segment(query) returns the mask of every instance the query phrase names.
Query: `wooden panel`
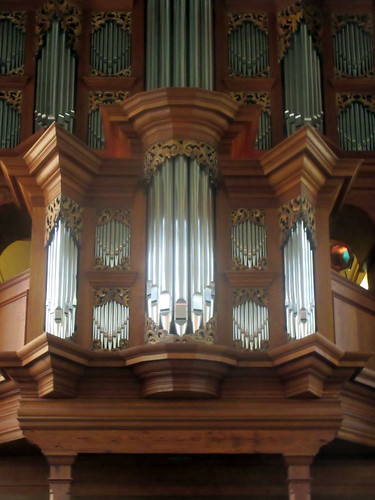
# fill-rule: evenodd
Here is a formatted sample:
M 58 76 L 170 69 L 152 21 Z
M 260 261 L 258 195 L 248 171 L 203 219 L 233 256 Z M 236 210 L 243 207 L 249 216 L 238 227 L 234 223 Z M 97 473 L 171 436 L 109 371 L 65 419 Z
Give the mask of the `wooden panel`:
M 332 286 L 334 313 L 335 329 L 335 337 L 336 345 L 343 350 L 354 351 L 375 351 L 375 296 L 363 289 L 342 277 L 336 273 L 332 273 Z M 375 356 L 373 356 L 366 366 L 375 368 Z
M 28 298 L 29 280 L 29 271 L 26 271 L 13 278 L 8 280 L 0 285 L 0 323 L 1 327 L 0 334 L 0 349 L 9 351 L 16 350 L 25 345 L 26 310 Z

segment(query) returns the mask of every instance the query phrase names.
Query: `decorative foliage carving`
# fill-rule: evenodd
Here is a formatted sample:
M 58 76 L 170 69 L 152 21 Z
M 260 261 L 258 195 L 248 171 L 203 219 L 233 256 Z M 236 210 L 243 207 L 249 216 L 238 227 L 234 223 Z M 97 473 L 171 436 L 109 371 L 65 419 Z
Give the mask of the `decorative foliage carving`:
M 217 155 L 215 150 L 210 145 L 194 140 L 169 140 L 162 143 L 158 143 L 148 149 L 145 155 L 145 173 L 146 181 L 150 182 L 154 174 L 161 165 L 168 159 L 179 155 L 183 155 L 196 160 L 199 165 L 204 168 L 205 172 L 209 175 L 212 181 L 215 182 L 217 175 Z
M 130 92 L 126 91 L 89 91 L 89 114 L 98 109 L 99 109 L 102 104 L 115 104 L 123 102 L 130 96 Z
M 190 334 L 186 334 L 181 337 L 177 335 L 168 333 L 168 332 L 158 327 L 154 321 L 150 318 L 146 316 L 145 335 L 145 340 L 146 344 L 167 343 L 189 343 L 200 342 L 212 344 L 215 343 L 216 317 L 212 318 L 205 324 L 204 328 L 199 329 Z
M 102 306 L 107 303 L 111 301 L 117 302 L 119 304 L 124 306 L 129 307 L 129 288 L 107 288 L 101 287 L 103 288 L 94 288 L 93 292 L 94 296 L 94 306 Z
M 103 27 L 106 22 L 111 21 L 115 22 L 118 25 L 125 31 L 131 32 L 132 16 L 132 12 L 107 12 L 101 11 L 93 13 L 91 21 L 91 32 L 99 31 L 98 30 Z
M 46 208 L 46 221 L 45 242 L 48 243 L 52 232 L 57 222 L 60 218 L 64 221 L 66 225 L 71 231 L 78 244 L 80 240 L 80 235 L 82 228 L 82 215 L 83 209 L 73 200 L 63 195 L 58 195 Z
M 130 210 L 126 209 L 118 208 L 106 208 L 98 210 L 97 219 L 97 225 L 101 225 L 109 223 L 112 219 L 120 223 L 130 226 Z
M 243 264 L 240 257 L 232 257 L 232 270 L 237 271 L 251 271 L 255 270 L 258 271 L 262 271 L 266 269 L 268 264 L 267 260 L 265 257 L 261 258 L 257 264 L 250 267 Z
M 245 303 L 250 301 L 254 303 L 259 306 L 268 307 L 269 303 L 268 292 L 266 289 L 245 288 L 233 290 L 232 298 L 233 300 L 233 307 L 237 307 Z
M 349 23 L 353 23 L 357 24 L 360 28 L 369 33 L 372 34 L 372 15 L 369 13 L 353 15 L 347 14 L 342 14 L 332 13 L 332 34 L 334 35 Z
M 262 111 L 270 115 L 271 113 L 271 101 L 269 92 L 233 92 L 229 95 L 237 102 L 241 104 L 254 104 L 262 106 Z
M 292 35 L 297 31 L 300 23 L 304 20 L 311 35 L 315 46 L 318 51 L 321 52 L 322 19 L 322 15 L 315 5 L 309 2 L 303 2 L 299 0 L 277 14 L 278 46 L 278 58 L 280 62 L 291 44 Z
M 371 95 L 372 94 L 349 94 L 337 93 L 336 96 L 336 102 L 339 112 L 342 112 L 354 102 L 358 102 L 360 103 L 371 111 L 375 113 L 375 94 Z
M 114 351 L 126 349 L 126 348 L 128 344 L 128 340 L 126 339 L 122 338 L 118 340 L 118 347 L 116 348 L 112 348 L 111 350 Z M 92 346 L 93 350 L 110 350 L 103 348 L 102 341 L 99 339 L 94 339 L 92 343 Z M 107 336 L 108 340 L 112 340 L 113 336 L 114 335 L 107 334 Z
M 22 91 L 0 91 L 0 99 L 4 100 L 8 105 L 19 113 L 21 112 L 22 106 Z
M 94 269 L 97 270 L 107 270 L 122 271 L 126 271 L 130 269 L 130 257 L 122 257 L 120 264 L 115 265 L 111 266 L 104 264 L 104 259 L 101 257 L 96 257 L 95 260 L 95 264 Z
M 45 37 L 51 26 L 51 23 L 54 17 L 57 17 L 60 23 L 61 28 L 67 33 L 70 46 L 77 53 L 78 42 L 81 31 L 81 23 L 80 19 L 81 13 L 79 9 L 69 3 L 65 0 L 49 0 L 37 11 L 35 32 L 36 38 L 36 54 L 45 43 Z
M 307 231 L 307 235 L 311 243 L 315 246 L 315 207 L 305 198 L 299 196 L 291 200 L 287 203 L 281 206 L 279 210 L 279 227 L 281 231 L 281 245 L 283 248 L 288 240 L 290 233 L 296 226 L 297 222 L 302 220 Z
M 0 21 L 7 20 L 11 22 L 17 26 L 21 31 L 25 33 L 25 29 L 26 13 L 25 11 L 18 12 L 8 11 L 0 11 Z
M 126 68 L 118 71 L 110 75 L 113 77 L 130 77 L 131 75 L 131 68 Z M 109 75 L 108 74 L 100 70 L 91 68 L 91 76 L 94 77 L 106 77 Z
M 268 35 L 268 17 L 266 13 L 238 13 L 234 14 L 230 13 L 228 16 L 228 34 L 230 35 L 234 30 L 240 26 L 245 22 L 252 22 L 256 26 L 262 31 Z
M 263 210 L 259 209 L 255 209 L 249 210 L 245 208 L 241 208 L 231 212 L 231 217 L 232 223 L 232 227 L 238 224 L 243 223 L 249 220 L 253 223 L 264 226 L 265 224 L 265 214 Z

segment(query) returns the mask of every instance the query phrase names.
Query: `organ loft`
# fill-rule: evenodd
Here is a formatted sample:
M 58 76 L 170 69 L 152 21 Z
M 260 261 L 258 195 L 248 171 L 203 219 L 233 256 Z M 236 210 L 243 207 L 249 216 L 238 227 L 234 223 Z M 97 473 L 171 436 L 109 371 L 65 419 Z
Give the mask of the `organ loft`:
M 0 498 L 32 500 L 178 498 L 329 500 L 371 500 L 375 490 L 375 188 L 374 1 L 324 0 L 0 0 Z

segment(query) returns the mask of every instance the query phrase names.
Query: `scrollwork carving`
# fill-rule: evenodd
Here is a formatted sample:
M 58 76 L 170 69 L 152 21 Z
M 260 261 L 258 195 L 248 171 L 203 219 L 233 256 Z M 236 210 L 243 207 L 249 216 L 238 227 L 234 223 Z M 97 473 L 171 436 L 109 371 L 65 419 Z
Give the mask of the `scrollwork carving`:
M 131 69 L 129 66 L 128 68 L 122 69 L 110 75 L 113 77 L 130 77 L 131 75 Z M 91 69 L 91 76 L 94 77 L 108 77 L 108 74 L 103 71 L 96 69 Z
M 248 105 L 254 104 L 262 106 L 262 111 L 270 115 L 271 113 L 271 107 L 270 92 L 233 92 L 229 95 L 237 102 L 241 104 L 250 104 Z
M 259 306 L 268 307 L 269 303 L 268 291 L 266 289 L 245 288 L 233 290 L 232 299 L 233 303 L 233 307 L 237 307 L 250 301 L 254 303 Z
M 51 234 L 57 222 L 60 218 L 64 221 L 67 227 L 71 230 L 75 239 L 79 244 L 82 227 L 82 215 L 83 209 L 73 200 L 63 195 L 58 195 L 46 208 L 46 221 L 45 242 L 48 243 Z
M 145 177 L 147 182 L 150 182 L 154 174 L 157 170 L 166 160 L 179 155 L 183 155 L 196 160 L 197 162 L 205 171 L 210 177 L 213 182 L 215 182 L 217 175 L 217 153 L 210 145 L 193 140 L 171 140 L 159 143 L 149 148 L 145 155 Z
M 98 109 L 99 109 L 102 104 L 117 104 L 125 101 L 129 96 L 131 92 L 125 91 L 89 91 L 89 114 Z
M 228 34 L 230 35 L 235 29 L 239 27 L 245 22 L 252 22 L 256 26 L 262 31 L 268 35 L 268 17 L 266 13 L 235 13 L 237 14 L 229 13 L 228 16 Z
M 216 322 L 216 318 L 212 318 L 205 324 L 204 328 L 199 329 L 190 334 L 186 334 L 181 337 L 177 335 L 168 333 L 168 332 L 158 327 L 154 321 L 150 318 L 146 316 L 145 333 L 145 340 L 146 344 L 167 343 L 191 343 L 200 342 L 212 344 L 215 343 Z
M 25 33 L 25 29 L 26 13 L 25 11 L 16 12 L 10 11 L 1 11 L 0 14 L 0 21 L 7 20 L 11 22 L 17 26 L 23 33 Z
M 91 32 L 93 33 L 103 27 L 106 22 L 111 21 L 115 22 L 118 25 L 125 31 L 131 33 L 132 19 L 132 12 L 107 12 L 101 11 L 93 13 L 91 21 Z
M 312 37 L 314 45 L 319 52 L 321 52 L 322 26 L 322 15 L 315 5 L 309 2 L 303 2 L 299 0 L 277 14 L 278 48 L 278 58 L 280 62 L 291 44 L 292 35 L 298 30 L 299 25 L 303 20 L 306 22 L 307 28 Z
M 19 113 L 21 113 L 22 105 L 22 91 L 0 91 L 0 99 L 4 100 L 9 106 Z
M 77 51 L 79 37 L 81 33 L 81 23 L 80 19 L 81 15 L 81 11 L 73 5 L 69 4 L 66 0 L 49 0 L 37 11 L 35 32 L 36 38 L 36 54 L 38 54 L 40 49 L 45 44 L 45 37 L 51 26 L 51 23 L 54 17 L 57 17 L 60 23 L 61 28 L 67 33 L 70 46 L 76 53 Z
M 104 270 L 125 271 L 129 270 L 130 268 L 130 257 L 122 257 L 121 260 L 120 264 L 115 265 L 111 266 L 104 264 L 104 259 L 101 257 L 96 257 L 95 259 L 95 263 L 94 270 L 100 270 L 100 271 Z
M 97 215 L 97 225 L 101 225 L 109 223 L 112 219 L 120 223 L 130 226 L 130 210 L 126 209 L 118 208 L 105 208 L 103 209 L 99 209 Z
M 265 214 L 263 210 L 259 209 L 255 209 L 249 210 L 245 208 L 240 208 L 232 212 L 231 216 L 232 226 L 249 221 L 256 224 L 264 226 L 265 224 Z
M 111 301 L 117 302 L 119 304 L 123 306 L 129 307 L 129 288 L 108 288 L 102 287 L 100 288 L 94 288 L 93 293 L 94 302 L 94 306 L 102 306 L 107 303 Z
M 356 15 L 342 14 L 332 13 L 332 34 L 334 35 L 349 23 L 353 23 L 357 24 L 360 28 L 369 33 L 372 34 L 372 17 L 370 13 Z
M 257 264 L 250 267 L 243 264 L 240 257 L 233 257 L 232 260 L 232 270 L 237 271 L 251 271 L 255 270 L 258 271 L 262 271 L 266 269 L 268 264 L 267 260 L 265 257 L 261 258 Z
M 281 233 L 281 245 L 283 248 L 288 240 L 290 233 L 296 226 L 297 222 L 302 220 L 307 231 L 307 235 L 311 243 L 315 246 L 315 208 L 305 197 L 298 196 L 280 207 L 279 212 L 279 226 Z
M 372 112 L 375 113 L 375 95 L 367 94 L 349 94 L 337 93 L 336 96 L 336 101 L 337 107 L 339 112 L 342 112 L 354 102 L 358 102 L 367 108 Z

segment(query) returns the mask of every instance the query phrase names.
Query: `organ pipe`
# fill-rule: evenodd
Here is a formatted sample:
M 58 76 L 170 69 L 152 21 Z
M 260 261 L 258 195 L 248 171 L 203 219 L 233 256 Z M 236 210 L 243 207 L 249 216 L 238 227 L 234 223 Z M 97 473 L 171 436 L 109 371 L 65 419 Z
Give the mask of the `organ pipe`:
M 93 15 L 92 24 L 90 61 L 92 70 L 91 71 L 92 76 L 130 76 L 131 72 L 131 12 L 100 12 Z
M 291 230 L 283 249 L 284 269 L 285 305 L 286 317 L 286 327 L 288 335 L 292 339 L 299 339 L 316 332 L 315 319 L 315 300 L 314 281 L 313 250 L 311 242 L 309 238 L 307 229 L 303 220 L 299 220 Z
M 37 62 L 36 91 L 35 100 L 35 129 L 37 130 L 56 121 L 60 125 L 70 132 L 73 131 L 75 112 L 75 91 L 76 69 L 76 58 L 74 53 L 69 45 L 67 32 L 61 29 L 59 19 L 53 17 L 50 30 L 46 33 L 44 46 L 40 48 L 40 53 Z
M 242 290 L 235 290 L 233 296 L 233 338 L 235 345 L 244 349 L 253 350 L 263 349 L 268 347 L 269 337 L 268 314 L 268 299 L 265 290 L 247 289 Z
M 21 119 L 21 103 L 22 95 L 21 91 L 0 91 L 0 148 L 10 148 L 14 147 L 19 143 Z
M 195 160 L 181 155 L 167 159 L 160 169 L 155 173 L 149 188 L 148 209 L 148 251 L 147 274 L 147 306 L 148 316 L 156 326 L 168 333 L 180 335 L 189 334 L 205 327 L 214 315 L 214 240 L 213 222 L 214 218 L 213 187 L 209 177 Z
M 115 289 L 105 288 L 100 289 L 94 289 L 93 327 L 93 345 L 94 349 L 107 350 L 116 350 L 125 348 L 129 338 L 129 290 L 120 288 Z
M 50 238 L 47 247 L 47 265 L 46 298 L 45 331 L 61 338 L 71 338 L 75 330 L 75 321 L 77 301 L 77 280 L 78 258 L 78 246 L 71 230 L 67 226 L 62 218 L 59 218 L 50 234 Z
M 268 35 L 264 28 L 262 30 L 251 21 L 244 20 L 239 24 L 234 21 L 232 16 L 230 16 L 230 24 L 234 24 L 229 33 L 228 38 L 229 70 L 232 77 L 236 76 L 245 77 L 257 77 L 268 76 L 269 70 L 268 47 Z M 241 18 L 241 14 L 236 17 Z
M 147 36 L 146 59 L 146 86 L 148 90 L 163 87 L 199 87 L 211 90 L 213 86 L 213 13 L 211 0 L 182 0 L 175 2 L 168 0 L 147 0 Z
M 323 114 L 320 60 L 319 56 L 313 45 L 313 41 L 305 23 L 301 22 L 297 31 L 292 35 L 292 43 L 284 57 L 283 62 L 284 92 L 285 118 L 287 135 L 291 135 L 296 130 L 305 124 L 309 124 L 323 132 Z
M 338 117 L 338 132 L 340 144 L 343 150 L 362 151 L 375 150 L 375 112 L 363 103 L 352 100 L 351 104 L 340 110 Z
M 95 253 L 96 269 L 110 269 L 125 270 L 129 268 L 130 250 L 130 214 L 128 210 L 118 209 L 105 209 L 99 211 L 95 237 Z
M 256 269 L 264 269 L 267 261 L 266 240 L 266 230 L 264 225 L 265 221 L 264 213 L 260 210 L 249 210 L 242 208 L 232 213 L 232 226 L 231 231 L 233 268 L 237 270 Z
M 0 46 L 0 75 L 22 75 L 23 73 L 25 38 L 24 17 L 24 13 L 0 12 L 0 39 L 2 42 Z

